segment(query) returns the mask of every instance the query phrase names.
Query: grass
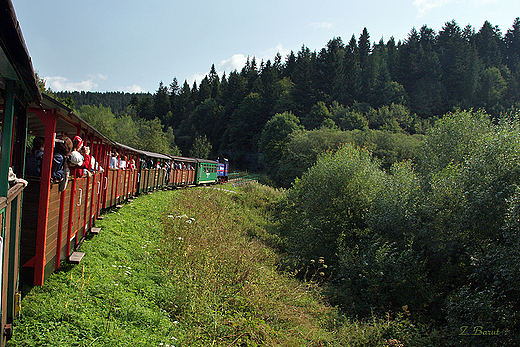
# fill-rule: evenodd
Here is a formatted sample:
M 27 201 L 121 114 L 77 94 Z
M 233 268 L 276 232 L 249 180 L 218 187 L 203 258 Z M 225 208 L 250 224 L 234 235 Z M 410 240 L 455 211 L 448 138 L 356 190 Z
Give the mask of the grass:
M 396 346 L 418 333 L 407 319 L 365 322 L 346 320 L 320 297 L 320 289 L 310 283 L 303 283 L 277 270 L 279 256 L 272 246 L 278 239 L 267 231 L 270 210 L 280 193 L 257 183 L 237 188 L 227 185 L 224 190 L 201 188 L 163 192 L 142 196 L 118 210 L 108 212 L 98 225 L 103 229 L 98 236 L 85 240 L 80 250 L 87 252 L 80 265 L 65 265 L 41 287 L 34 287 L 22 300 L 22 317 L 15 322 L 14 337 L 6 346 L 317 346 Z

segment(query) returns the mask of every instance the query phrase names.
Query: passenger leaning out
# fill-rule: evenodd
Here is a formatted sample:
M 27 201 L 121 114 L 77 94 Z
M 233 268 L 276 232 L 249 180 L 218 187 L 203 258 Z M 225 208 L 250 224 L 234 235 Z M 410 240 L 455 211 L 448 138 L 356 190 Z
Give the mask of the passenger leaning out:
M 84 173 L 84 170 L 90 167 L 86 165 L 85 160 L 83 156 L 80 152 L 83 145 L 83 141 L 80 136 L 75 136 L 73 140 L 73 150 L 70 155 L 69 160 L 69 166 L 72 177 L 73 176 L 76 178 L 82 177 Z M 90 165 L 90 162 L 87 164 Z
M 91 175 L 92 161 L 93 158 L 92 157 L 90 154 L 90 147 L 86 146 L 83 146 L 80 150 L 80 154 L 83 156 L 84 160 L 84 175 L 85 173 L 88 174 L 89 176 Z
M 61 191 L 65 190 L 67 183 L 68 179 L 69 171 L 67 163 L 67 159 L 71 153 L 73 148 L 73 144 L 71 139 L 68 136 L 62 135 L 55 139 L 55 145 L 51 173 L 51 177 L 52 181 L 61 183 L 59 189 Z

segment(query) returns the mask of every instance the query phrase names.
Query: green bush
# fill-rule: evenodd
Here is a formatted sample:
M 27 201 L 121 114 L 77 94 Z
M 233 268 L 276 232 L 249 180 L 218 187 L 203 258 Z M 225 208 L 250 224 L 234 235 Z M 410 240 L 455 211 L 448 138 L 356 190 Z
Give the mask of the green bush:
M 314 258 L 324 257 L 328 263 L 333 263 L 337 258 L 337 250 L 340 245 L 354 246 L 358 240 L 360 232 L 366 227 L 366 218 L 372 201 L 382 186 L 384 174 L 379 167 L 379 161 L 373 158 L 372 153 L 365 149 L 358 148 L 351 144 L 345 144 L 336 151 L 329 151 L 319 157 L 318 162 L 306 172 L 300 180 L 296 180 L 293 186 L 282 203 L 280 218 L 280 232 L 287 240 L 290 255 L 301 260 L 303 264 Z

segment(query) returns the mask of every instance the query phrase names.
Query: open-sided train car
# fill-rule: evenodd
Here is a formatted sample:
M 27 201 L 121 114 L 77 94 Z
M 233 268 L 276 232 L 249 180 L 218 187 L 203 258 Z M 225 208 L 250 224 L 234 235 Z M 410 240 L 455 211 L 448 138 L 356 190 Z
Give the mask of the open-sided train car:
M 176 156 L 171 156 L 170 172 L 168 184 L 172 187 L 184 187 L 194 185 L 196 178 L 196 174 L 197 160 L 193 158 L 182 157 Z
M 30 58 L 17 22 L 14 10 L 10 0 L 0 0 L 0 7 L 0 136 L 0 244 L 0 346 L 3 347 L 8 339 L 12 336 L 12 324 L 16 309 L 16 298 L 18 294 L 18 279 L 21 207 L 25 184 L 24 180 L 14 180 L 14 176 L 9 174 L 11 172 L 21 178 L 24 170 L 24 155 L 28 106 L 30 102 L 38 103 L 41 97 Z
M 103 189 L 107 191 L 107 197 L 103 205 L 104 208 L 116 205 L 138 193 L 138 184 L 139 176 L 138 165 L 141 152 L 128 146 L 116 142 L 112 147 L 110 153 L 107 154 L 112 161 L 108 166 L 108 170 L 103 187 Z
M 141 155 L 139 166 L 139 177 L 140 175 L 139 193 L 144 193 L 151 192 L 157 189 L 166 188 L 168 184 L 168 178 L 170 174 L 169 170 L 171 159 L 171 157 L 163 154 L 156 153 L 145 151 L 139 151 Z
M 39 175 L 25 176 L 28 185 L 23 205 L 22 234 L 20 253 L 21 265 L 21 281 L 25 284 L 42 285 L 45 279 L 60 265 L 60 261 L 69 258 L 92 226 L 102 207 L 106 205 L 108 171 L 104 169 L 108 167 L 107 153 L 113 143 L 73 113 L 72 110 L 53 99 L 44 95 L 40 106 L 34 105 L 29 108 L 28 127 L 28 136 L 43 138 L 44 146 Z M 65 177 L 58 183 L 56 177 L 59 148 L 66 138 L 72 139 L 77 136 L 84 140 L 85 146 L 91 147 L 91 155 L 97 165 L 82 169 L 70 169 L 71 175 L 65 176 L 66 168 L 59 173 Z

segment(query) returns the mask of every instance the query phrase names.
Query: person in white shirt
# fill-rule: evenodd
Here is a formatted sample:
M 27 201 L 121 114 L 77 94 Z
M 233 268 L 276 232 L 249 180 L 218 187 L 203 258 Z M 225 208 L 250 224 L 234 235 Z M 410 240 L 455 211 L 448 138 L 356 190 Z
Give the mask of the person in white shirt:
M 123 155 L 119 163 L 119 169 L 126 169 L 127 165 L 127 159 L 126 155 Z
M 117 158 L 118 154 L 116 150 L 114 149 L 112 149 L 110 161 L 109 166 L 109 168 L 116 169 L 118 169 L 118 160 Z

